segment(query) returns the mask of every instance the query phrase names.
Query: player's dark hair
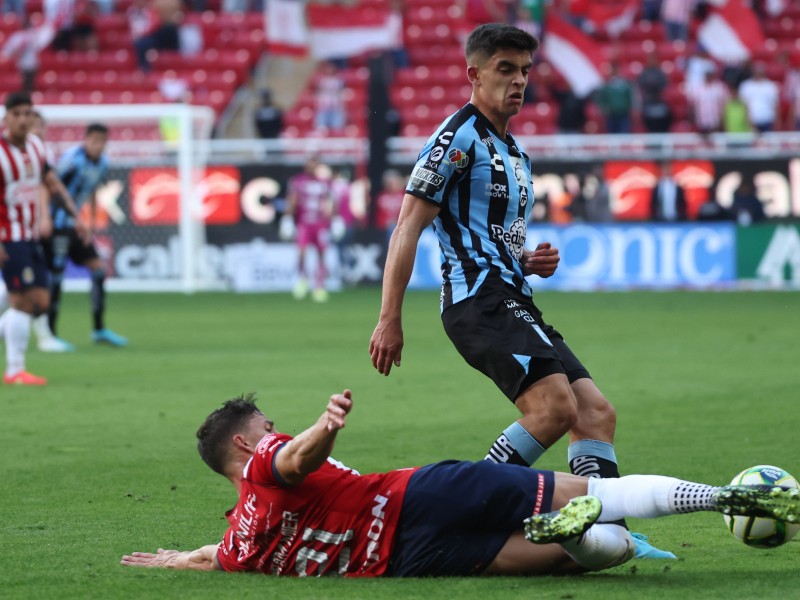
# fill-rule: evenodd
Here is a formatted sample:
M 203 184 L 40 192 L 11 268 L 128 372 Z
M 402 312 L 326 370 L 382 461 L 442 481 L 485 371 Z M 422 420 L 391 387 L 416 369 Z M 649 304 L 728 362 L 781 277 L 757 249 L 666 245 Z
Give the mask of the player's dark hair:
M 87 126 L 85 133 L 85 137 L 86 137 L 94 133 L 99 133 L 107 136 L 109 133 L 109 129 L 106 125 L 99 123 L 92 123 Z
M 222 407 L 217 409 L 211 413 L 197 431 L 198 451 L 204 462 L 215 472 L 225 475 L 224 470 L 230 446 L 231 437 L 244 428 L 253 416 L 261 412 L 255 404 L 255 396 L 251 393 L 234 398 L 224 403 Z
M 23 91 L 18 91 L 7 94 L 4 104 L 5 108 L 7 111 L 19 106 L 27 105 L 32 106 L 33 104 L 30 94 Z
M 518 50 L 532 53 L 539 48 L 539 40 L 528 33 L 516 27 L 500 23 L 488 23 L 476 27 L 470 34 L 466 43 L 465 53 L 467 60 L 476 55 L 480 55 L 480 59 L 484 60 L 491 57 L 499 50 Z

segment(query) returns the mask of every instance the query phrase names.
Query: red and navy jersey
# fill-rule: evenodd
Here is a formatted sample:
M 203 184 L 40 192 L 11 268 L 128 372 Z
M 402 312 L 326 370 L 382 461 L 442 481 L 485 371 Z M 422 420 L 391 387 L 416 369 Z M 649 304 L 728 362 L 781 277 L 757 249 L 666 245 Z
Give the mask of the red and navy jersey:
M 274 468 L 274 460 L 281 447 L 292 438 L 284 434 L 270 434 L 261 440 L 254 455 L 244 468 L 238 504 L 227 515 L 230 526 L 219 546 L 217 556 L 221 567 L 228 571 L 257 571 L 265 574 L 300 576 L 342 575 L 353 576 L 379 576 L 387 569 L 406 488 L 415 468 L 363 475 L 330 458 L 318 470 L 306 477 L 302 484 L 292 487 L 286 485 Z
M 36 236 L 39 217 L 42 179 L 48 168 L 44 144 L 36 135 L 28 134 L 24 149 L 15 146 L 4 136 L 0 136 L 0 242 L 33 240 Z

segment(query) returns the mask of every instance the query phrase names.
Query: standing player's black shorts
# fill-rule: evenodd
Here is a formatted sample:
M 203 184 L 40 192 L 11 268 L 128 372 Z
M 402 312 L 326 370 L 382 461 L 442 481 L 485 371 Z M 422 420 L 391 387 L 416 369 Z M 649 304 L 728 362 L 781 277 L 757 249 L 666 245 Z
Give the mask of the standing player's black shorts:
M 530 385 L 553 373 L 565 373 L 571 383 L 581 378 L 589 378 L 590 374 L 566 344 L 558 331 L 543 321 L 542 314 L 532 301 L 504 282 L 487 277 L 475 296 L 452 305 L 443 312 L 442 319 L 446 333 L 466 362 L 489 377 L 513 403 Z
M 411 476 L 405 494 L 386 576 L 400 577 L 423 576 L 461 576 L 481 573 L 489 566 L 513 532 L 522 530 L 524 519 L 532 515 L 551 511 L 554 486 L 554 473 L 514 465 L 479 462 L 447 461 L 423 467 Z
M 30 288 L 38 287 L 45 288 L 49 287 L 48 271 L 44 251 L 38 241 L 11 241 L 2 243 L 8 258 L 2 266 L 2 275 L 9 292 L 22 292 Z
M 68 257 L 74 264 L 82 266 L 98 256 L 93 244 L 86 244 L 77 234 L 75 228 L 54 229 L 52 236 L 48 239 L 42 240 L 48 267 L 52 272 L 62 272 L 66 267 L 66 262 Z

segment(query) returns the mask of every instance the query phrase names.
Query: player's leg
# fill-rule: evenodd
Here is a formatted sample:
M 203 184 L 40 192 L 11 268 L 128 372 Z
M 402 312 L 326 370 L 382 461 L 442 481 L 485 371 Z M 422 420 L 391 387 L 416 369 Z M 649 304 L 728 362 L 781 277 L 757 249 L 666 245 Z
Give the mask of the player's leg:
M 69 237 L 64 230 L 56 230 L 49 239 L 43 240 L 42 245 L 47 266 L 50 273 L 50 310 L 34 318 L 33 323 L 33 330 L 36 335 L 38 349 L 43 352 L 70 352 L 75 350 L 73 345 L 57 337 L 54 332 L 60 307 L 61 287 L 69 249 Z
M 38 245 L 31 242 L 12 242 L 4 245 L 9 258 L 4 265 L 3 277 L 8 287 L 10 307 L 5 311 L 3 318 L 3 330 L 6 347 L 6 366 L 3 380 L 5 384 L 42 385 L 47 383 L 45 379 L 26 372 L 26 357 L 32 320 L 35 316 L 46 312 L 49 307 L 49 293 L 46 287 L 47 274 L 41 249 Z
M 306 277 L 305 266 L 306 253 L 310 240 L 308 227 L 298 223 L 297 230 L 297 248 L 298 254 L 297 277 L 297 281 L 293 289 L 293 295 L 297 300 L 305 298 L 309 290 L 308 282 Z
M 325 282 L 327 275 L 327 270 L 325 260 L 327 245 L 325 238 L 326 233 L 319 225 L 314 230 L 313 242 L 317 255 L 317 267 L 315 275 L 314 289 L 312 293 L 312 299 L 317 302 L 325 302 L 328 298 L 328 294 L 325 288 Z
M 106 294 L 105 290 L 106 270 L 104 264 L 98 256 L 96 250 L 92 244 L 86 244 L 76 237 L 74 241 L 76 245 L 71 253 L 73 260 L 89 270 L 91 279 L 91 288 L 90 293 L 93 325 L 92 340 L 96 343 L 101 343 L 116 347 L 125 347 L 128 343 L 128 339 L 107 328 L 104 321 L 105 313 L 105 302 Z
M 496 440 L 486 456 L 486 460 L 529 466 L 535 462 L 547 448 L 570 430 L 576 419 L 576 401 L 557 351 L 543 332 L 532 312 L 534 308 L 528 300 L 514 296 L 508 287 L 485 282 L 476 296 L 449 307 L 442 315 L 445 330 L 458 351 L 470 365 L 487 375 L 515 405 L 523 416 L 507 427 Z

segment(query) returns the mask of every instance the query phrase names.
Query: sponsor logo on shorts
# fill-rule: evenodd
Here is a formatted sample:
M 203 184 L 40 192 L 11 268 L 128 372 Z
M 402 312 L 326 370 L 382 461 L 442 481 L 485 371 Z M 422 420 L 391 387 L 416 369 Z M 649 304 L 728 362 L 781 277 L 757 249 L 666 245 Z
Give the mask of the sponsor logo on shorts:
M 449 162 L 453 164 L 458 170 L 464 169 L 469 163 L 469 158 L 467 154 L 461 150 L 457 148 L 451 148 L 448 153 L 448 158 Z
M 30 267 L 25 267 L 22 272 L 22 280 L 25 285 L 29 285 L 33 283 L 34 279 L 34 270 Z
M 518 260 L 521 259 L 527 235 L 527 229 L 525 220 L 520 217 L 515 220 L 512 224 L 508 232 L 500 225 L 491 225 L 491 235 L 494 240 L 503 242 L 511 255 Z

